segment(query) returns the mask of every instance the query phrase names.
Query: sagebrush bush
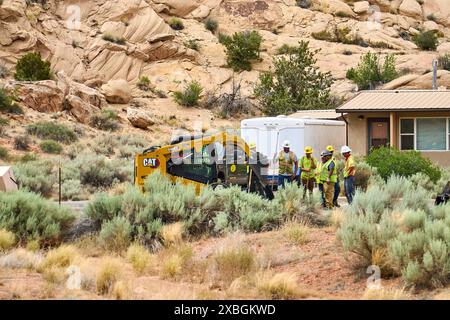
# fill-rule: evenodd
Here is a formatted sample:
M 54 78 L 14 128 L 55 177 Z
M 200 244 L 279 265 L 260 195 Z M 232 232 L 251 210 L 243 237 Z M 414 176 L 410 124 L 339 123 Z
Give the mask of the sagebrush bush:
M 121 216 L 117 216 L 111 220 L 103 223 L 101 230 L 99 235 L 102 243 L 105 248 L 112 251 L 121 252 L 127 248 L 131 242 L 131 237 L 132 227 L 130 223 L 126 218 Z
M 174 92 L 174 98 L 177 103 L 183 106 L 193 106 L 198 105 L 199 100 L 201 96 L 203 89 L 199 82 L 195 81 L 193 81 L 186 85 L 186 86 L 183 91 L 178 91 Z
M 118 129 L 119 127 L 118 120 L 118 116 L 116 112 L 112 110 L 102 110 L 91 116 L 90 121 L 90 125 L 98 129 L 108 131 L 114 131 Z
M 184 43 L 185 47 L 196 51 L 200 51 L 201 46 L 199 42 L 197 40 L 193 39 L 189 39 Z
M 413 37 L 413 40 L 416 45 L 422 50 L 430 51 L 434 51 L 437 49 L 438 43 L 438 38 L 435 31 L 433 30 L 429 30 L 431 31 L 425 31 L 418 34 Z
M 29 136 L 25 135 L 21 135 L 14 138 L 14 147 L 16 150 L 27 151 L 28 151 L 31 143 L 31 140 Z
M 40 148 L 43 152 L 51 154 L 61 154 L 62 150 L 63 152 L 63 147 L 57 142 L 53 140 L 43 140 L 39 145 Z
M 41 139 L 52 140 L 63 143 L 68 144 L 76 141 L 78 138 L 77 134 L 70 128 L 62 124 L 58 124 L 53 122 L 41 121 L 27 126 L 26 130 L 28 134 L 36 136 Z
M 392 175 L 397 175 L 405 177 L 409 177 L 419 172 L 426 174 L 433 182 L 437 182 L 441 176 L 441 170 L 428 159 L 422 156 L 420 152 L 414 151 L 399 151 L 398 149 L 385 147 L 380 147 L 382 148 L 372 149 L 367 158 L 367 163 L 371 166 L 377 168 L 377 173 L 385 180 Z
M 14 245 L 16 241 L 14 233 L 2 228 L 0 228 L 0 253 L 3 252 L 10 250 Z
M 138 82 L 137 84 L 138 88 L 144 91 L 146 91 L 150 90 L 150 79 L 148 78 L 149 77 L 144 75 L 140 77 Z
M 246 31 L 242 32 L 237 32 L 230 36 L 222 35 L 220 42 L 226 47 L 227 60 L 228 66 L 235 71 L 240 71 L 244 70 L 249 71 L 252 69 L 252 61 L 260 58 L 260 49 L 263 38 L 257 31 Z
M 32 161 L 21 162 L 17 164 L 13 167 L 14 173 L 18 183 L 21 188 L 25 188 L 33 192 L 41 195 L 45 197 L 50 196 L 53 190 L 53 187 L 56 182 L 56 172 L 53 171 L 54 166 L 52 162 L 48 160 L 30 160 Z
M 33 81 L 48 80 L 51 78 L 50 71 L 50 62 L 42 60 L 40 53 L 33 52 L 24 55 L 23 57 L 19 59 L 16 65 L 16 71 L 14 75 L 14 78 L 19 81 Z
M 74 217 L 68 209 L 48 201 L 33 193 L 22 190 L 6 193 L 0 193 L 0 228 L 5 228 L 15 234 L 19 242 L 23 242 L 30 240 L 38 239 L 43 246 L 58 243 L 61 239 L 64 232 L 67 231 L 74 219 Z

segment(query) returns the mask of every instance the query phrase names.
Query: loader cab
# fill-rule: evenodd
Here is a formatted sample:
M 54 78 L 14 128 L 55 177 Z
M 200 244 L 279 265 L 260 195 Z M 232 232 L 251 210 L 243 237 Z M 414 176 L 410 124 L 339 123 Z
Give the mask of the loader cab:
M 247 183 L 248 167 L 248 157 L 243 149 L 233 144 L 225 145 L 225 146 L 218 142 L 205 145 L 198 152 L 194 148 L 182 151 L 177 154 L 172 154 L 171 158 L 167 163 L 167 172 L 171 175 L 204 184 L 211 184 L 220 181 L 226 181 L 232 184 L 238 184 L 243 185 Z

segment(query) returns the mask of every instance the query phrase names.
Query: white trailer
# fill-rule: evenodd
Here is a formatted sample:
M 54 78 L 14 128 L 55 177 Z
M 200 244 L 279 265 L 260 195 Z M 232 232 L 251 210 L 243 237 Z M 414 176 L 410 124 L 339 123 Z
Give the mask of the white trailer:
M 333 120 L 323 120 L 307 118 L 295 118 L 282 116 L 276 117 L 267 117 L 248 119 L 241 121 L 241 136 L 248 144 L 255 143 L 257 151 L 268 157 L 271 161 L 267 174 L 267 179 L 272 181 L 278 173 L 278 164 L 272 161 L 277 153 L 282 149 L 282 145 L 285 140 L 289 140 L 291 144 L 291 151 L 295 152 L 299 159 L 304 153 L 304 147 L 311 146 L 314 150 L 313 156 L 318 160 L 320 157 L 320 153 L 325 150 L 326 146 L 333 145 L 338 151 L 346 142 L 346 131 L 345 122 Z

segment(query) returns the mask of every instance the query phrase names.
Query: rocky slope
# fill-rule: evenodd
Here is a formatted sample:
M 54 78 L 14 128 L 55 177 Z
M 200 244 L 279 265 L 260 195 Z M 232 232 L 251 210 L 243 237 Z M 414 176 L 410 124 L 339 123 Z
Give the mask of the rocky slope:
M 13 90 L 18 90 L 22 105 L 38 112 L 66 112 L 67 119 L 85 123 L 91 113 L 110 104 L 137 105 L 142 107 L 124 111 L 124 116 L 141 128 L 153 124 L 155 115 L 171 116 L 169 110 L 175 114 L 185 109 L 175 106 L 170 96 L 171 92 L 181 89 L 187 81 L 198 80 L 207 91 L 228 92 L 234 79 L 242 79 L 242 94 L 251 97 L 259 72 L 270 70 L 272 58 L 282 44 L 294 45 L 300 40 L 309 40 L 312 48 L 322 49 L 317 57 L 322 70 L 331 72 L 335 80 L 333 92 L 348 99 L 357 88 L 345 78 L 346 71 L 357 64 L 361 55 L 369 51 L 397 54 L 397 68 L 408 74 L 390 83 L 385 88 L 431 88 L 431 61 L 441 54 L 450 52 L 450 2 L 446 0 L 373 0 L 367 1 L 335 0 L 190 0 L 95 0 L 43 1 L 3 0 L 0 10 L 0 63 L 12 71 L 17 59 L 27 52 L 37 51 L 50 61 L 56 79 L 32 84 L 13 82 L 11 78 L 0 79 L 0 85 Z M 204 28 L 203 21 L 209 17 L 219 22 L 217 34 L 252 29 L 259 30 L 264 38 L 262 61 L 254 64 L 253 71 L 237 73 L 226 67 L 225 54 L 215 35 Z M 422 52 L 408 38 L 419 30 L 438 30 L 441 37 L 437 52 Z M 165 93 L 169 98 L 159 98 L 154 93 L 140 91 L 136 86 L 139 76 L 148 75 L 153 87 Z M 209 111 L 196 111 L 193 116 L 187 111 L 185 120 L 208 119 L 213 126 L 230 124 L 219 120 Z M 169 19 L 175 16 L 181 18 L 185 26 L 184 30 L 174 32 L 168 24 Z M 450 87 L 450 72 L 439 71 L 439 85 Z M 198 52 L 184 46 L 187 40 L 197 40 L 201 46 Z M 123 45 L 102 39 L 106 35 L 126 40 Z M 333 38 L 337 31 L 345 33 L 346 45 Z

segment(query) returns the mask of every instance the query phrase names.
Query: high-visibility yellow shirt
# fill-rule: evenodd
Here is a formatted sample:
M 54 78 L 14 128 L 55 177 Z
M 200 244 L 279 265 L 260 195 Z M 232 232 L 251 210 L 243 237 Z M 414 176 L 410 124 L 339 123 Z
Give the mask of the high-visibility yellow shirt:
M 291 151 L 289 151 L 289 156 L 286 160 L 285 156 L 285 152 L 281 151 L 278 158 L 279 162 L 279 175 L 288 174 L 292 175 L 293 173 L 293 165 L 296 160 L 294 159 L 296 158 L 295 154 Z
M 354 159 L 352 155 L 351 155 L 345 160 L 344 171 L 344 178 L 346 178 L 350 176 L 355 174 L 355 163 Z M 350 169 L 353 167 L 353 170 Z
M 311 168 L 313 167 L 317 167 L 317 162 L 313 157 L 309 158 L 308 158 L 305 156 L 301 158 L 300 163 L 300 168 L 303 168 L 311 170 L 308 172 L 302 170 L 301 173 L 301 178 L 304 179 L 309 179 L 314 178 L 315 174 L 314 173 L 314 169 Z
M 332 174 L 330 177 L 330 182 L 335 183 L 337 182 L 337 173 L 336 164 L 333 159 L 330 159 L 324 164 L 322 166 L 321 180 L 322 182 L 326 182 L 328 179 L 329 171 L 329 167 L 332 162 L 334 163 L 334 167 L 332 173 Z

